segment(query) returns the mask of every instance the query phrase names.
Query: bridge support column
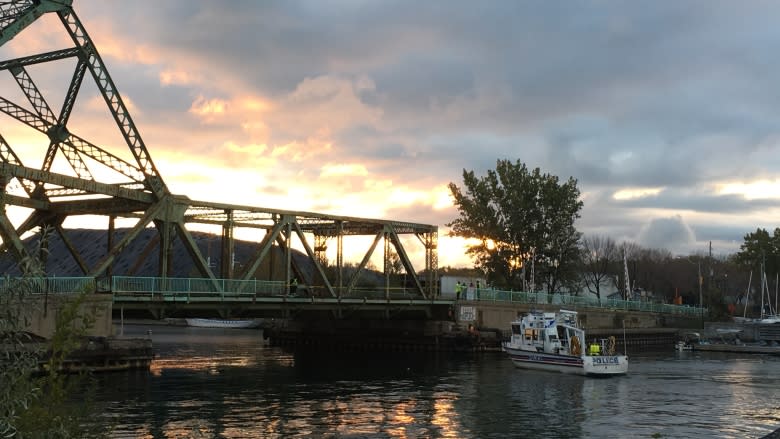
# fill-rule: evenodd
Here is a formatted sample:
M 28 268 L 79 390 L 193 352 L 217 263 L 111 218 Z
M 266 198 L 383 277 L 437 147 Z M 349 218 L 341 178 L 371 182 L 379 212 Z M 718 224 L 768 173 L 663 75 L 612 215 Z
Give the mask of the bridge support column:
M 41 337 L 50 338 L 54 333 L 58 315 L 67 304 L 70 299 L 67 295 L 50 295 L 45 299 L 40 297 L 30 299 L 30 303 L 25 305 L 30 309 L 34 310 L 28 318 L 28 326 L 24 329 Z M 105 294 L 91 294 L 81 306 L 78 312 L 91 315 L 95 320 L 91 327 L 87 330 L 87 336 L 113 336 L 112 311 L 112 296 Z M 46 299 L 46 304 L 42 303 Z
M 221 276 L 226 279 L 232 279 L 234 271 L 235 246 L 233 233 L 234 231 L 234 223 L 233 210 L 224 210 L 227 217 L 222 226 L 221 261 Z
M 155 308 L 150 308 L 149 310 L 155 320 L 161 320 L 166 317 L 165 316 L 165 309 L 161 307 L 153 307 Z

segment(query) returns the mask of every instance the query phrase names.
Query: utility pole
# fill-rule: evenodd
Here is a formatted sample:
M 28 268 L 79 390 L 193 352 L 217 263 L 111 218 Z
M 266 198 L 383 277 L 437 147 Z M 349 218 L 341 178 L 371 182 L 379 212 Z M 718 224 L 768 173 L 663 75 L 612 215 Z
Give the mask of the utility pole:
M 702 329 L 704 326 L 704 310 L 702 301 L 703 297 L 702 290 L 703 278 L 701 272 L 701 261 L 697 262 L 698 272 L 699 295 L 699 303 L 701 319 L 702 325 Z
M 708 269 L 707 273 L 708 275 L 707 292 L 707 296 L 709 296 L 709 302 L 712 303 L 712 285 L 713 271 L 712 264 L 713 266 L 712 251 L 712 243 L 713 242 L 709 241 L 709 250 L 708 265 Z

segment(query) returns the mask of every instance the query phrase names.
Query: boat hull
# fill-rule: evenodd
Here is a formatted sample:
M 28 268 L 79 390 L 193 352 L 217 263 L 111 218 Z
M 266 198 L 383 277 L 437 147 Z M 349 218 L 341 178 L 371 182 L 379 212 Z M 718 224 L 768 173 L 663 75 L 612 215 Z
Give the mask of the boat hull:
M 693 345 L 682 342 L 678 342 L 675 346 L 675 349 L 680 352 L 688 351 L 692 351 L 693 349 Z
M 627 373 L 628 363 L 626 356 L 575 356 L 528 351 L 505 345 L 504 350 L 513 362 L 515 366 L 520 368 L 592 376 L 605 376 L 622 375 Z
M 597 356 L 583 356 L 583 365 L 584 375 L 593 376 L 604 376 L 623 375 L 627 373 L 628 369 L 628 360 L 627 356 L 621 355 L 601 355 Z
M 188 326 L 205 328 L 218 328 L 241 329 L 258 328 L 261 324 L 261 322 L 256 320 L 224 320 L 214 319 L 192 318 L 187 318 L 186 321 Z

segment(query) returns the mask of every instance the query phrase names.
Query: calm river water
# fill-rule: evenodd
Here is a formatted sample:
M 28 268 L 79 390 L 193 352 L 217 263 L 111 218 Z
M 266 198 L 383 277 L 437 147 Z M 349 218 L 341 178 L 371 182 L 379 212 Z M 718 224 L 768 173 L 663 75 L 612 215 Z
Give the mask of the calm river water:
M 290 437 L 371 438 L 523 438 L 528 437 L 593 438 L 759 438 L 780 427 L 780 357 L 705 353 L 676 353 L 671 347 L 665 352 L 630 352 L 629 376 L 599 379 L 517 369 L 500 353 L 466 355 L 394 354 L 299 354 L 264 345 L 260 331 L 169 327 L 125 326 L 125 335 L 142 335 L 151 328 L 157 356 L 149 372 L 114 373 L 99 375 L 98 403 L 105 404 L 104 420 L 114 425 L 114 438 L 286 438 Z

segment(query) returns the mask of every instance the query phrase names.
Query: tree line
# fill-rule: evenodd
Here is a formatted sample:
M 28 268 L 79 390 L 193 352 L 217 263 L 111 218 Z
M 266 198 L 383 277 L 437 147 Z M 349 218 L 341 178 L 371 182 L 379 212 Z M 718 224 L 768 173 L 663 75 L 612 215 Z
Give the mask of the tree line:
M 630 281 L 629 290 L 637 289 L 652 292 L 654 301 L 706 306 L 715 312 L 740 312 L 752 273 L 753 296 L 750 301 L 756 301 L 761 273 L 765 273 L 770 284 L 775 285 L 780 266 L 780 227 L 772 234 L 760 228 L 747 234 L 739 252 L 731 255 L 713 257 L 710 253 L 677 256 L 665 249 L 644 248 L 634 242 L 617 242 L 608 236 L 584 235 L 574 227 L 583 206 L 576 178 L 570 177 L 565 180 L 536 168 L 532 170 L 520 161 L 498 160 L 495 168 L 480 176 L 469 170 L 463 170 L 461 186 L 450 182 L 449 188 L 459 216 L 449 223 L 450 235 L 469 239 L 472 243 L 466 250 L 480 274 L 492 285 L 498 288 L 528 291 L 544 289 L 549 293 L 590 292 L 600 298 L 617 290 L 627 297 L 626 272 Z

